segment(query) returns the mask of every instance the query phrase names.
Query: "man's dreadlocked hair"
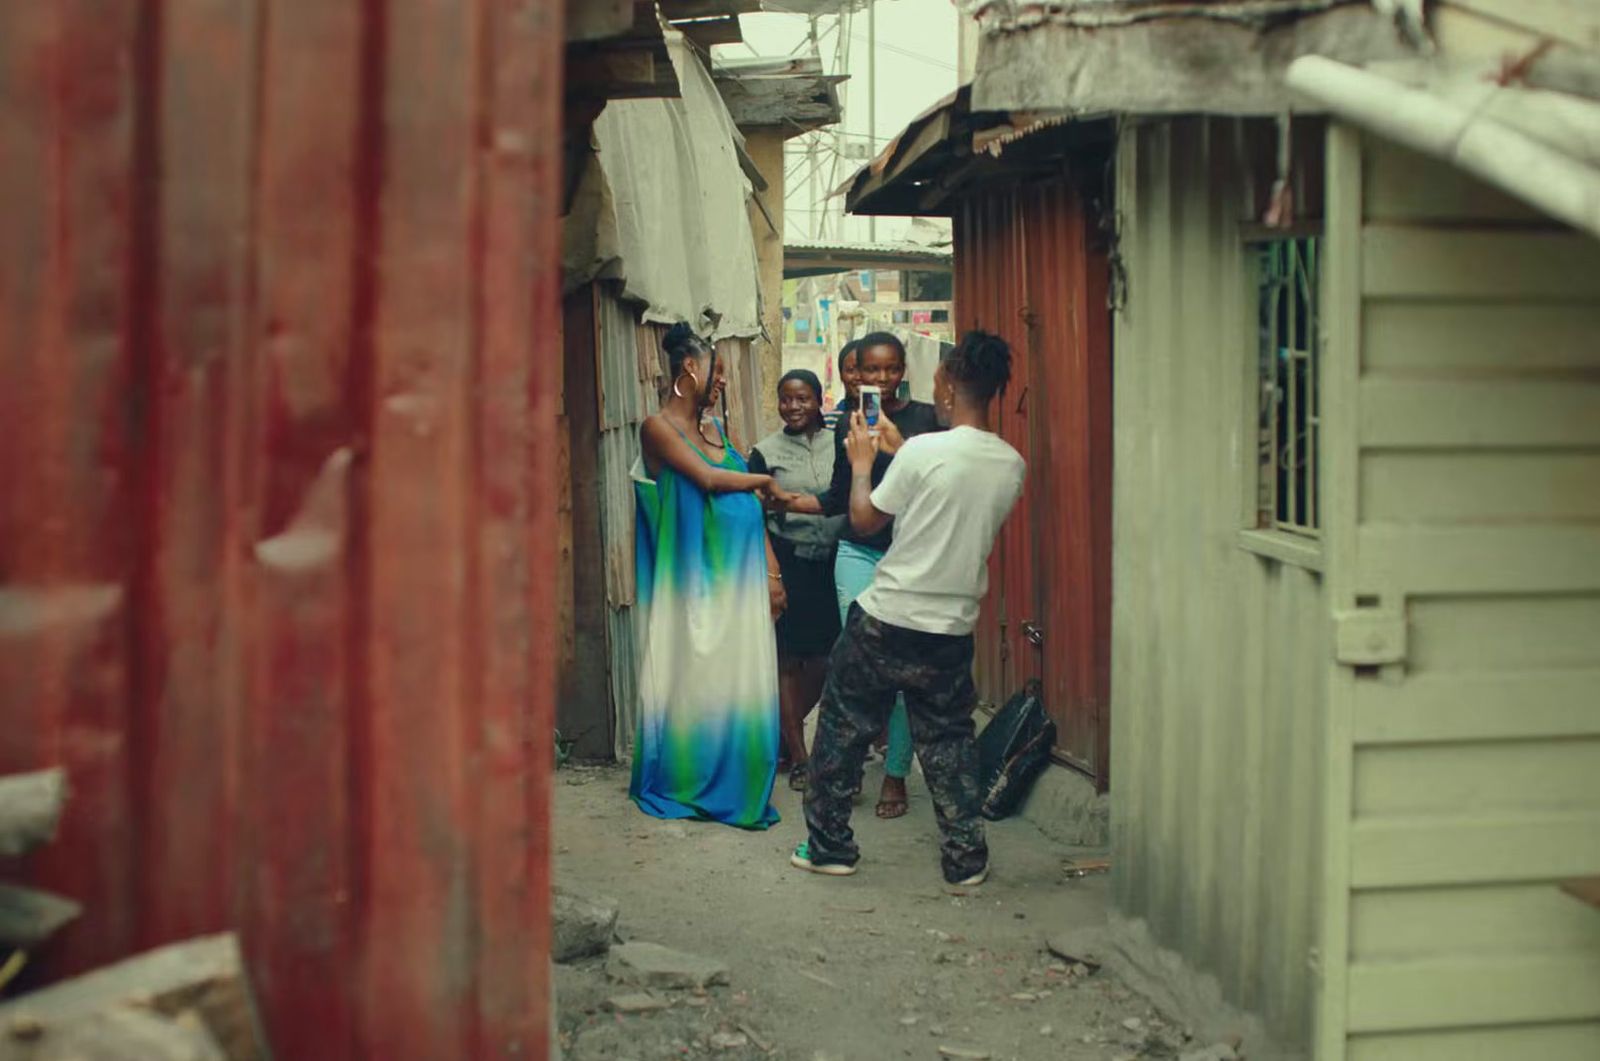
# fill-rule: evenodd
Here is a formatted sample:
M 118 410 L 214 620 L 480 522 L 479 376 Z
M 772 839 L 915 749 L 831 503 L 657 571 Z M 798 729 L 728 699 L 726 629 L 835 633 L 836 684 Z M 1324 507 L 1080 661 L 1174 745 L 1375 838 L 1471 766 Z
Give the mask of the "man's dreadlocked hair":
M 974 330 L 964 334 L 958 344 L 942 360 L 947 375 L 962 390 L 976 400 L 986 403 L 997 394 L 1004 392 L 1011 376 L 1012 351 L 1005 340 L 990 333 Z

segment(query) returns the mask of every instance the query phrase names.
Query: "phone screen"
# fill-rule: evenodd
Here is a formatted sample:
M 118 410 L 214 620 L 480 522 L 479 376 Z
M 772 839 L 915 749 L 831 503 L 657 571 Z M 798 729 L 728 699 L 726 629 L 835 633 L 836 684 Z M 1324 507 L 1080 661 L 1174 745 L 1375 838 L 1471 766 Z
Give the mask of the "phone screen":
M 881 410 L 881 391 L 875 387 L 863 386 L 860 390 L 861 407 L 865 421 L 869 427 L 876 427 L 879 421 Z

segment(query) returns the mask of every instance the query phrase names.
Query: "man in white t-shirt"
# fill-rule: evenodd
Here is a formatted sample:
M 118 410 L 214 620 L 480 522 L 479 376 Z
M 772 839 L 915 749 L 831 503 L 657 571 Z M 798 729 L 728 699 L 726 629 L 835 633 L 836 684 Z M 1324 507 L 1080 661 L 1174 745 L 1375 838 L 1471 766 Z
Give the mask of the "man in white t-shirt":
M 904 694 L 915 748 L 939 818 L 944 878 L 952 885 L 976 886 L 988 877 L 988 853 L 979 811 L 978 757 L 974 739 L 973 631 L 987 584 L 987 561 L 998 531 L 1021 494 L 1026 467 L 1020 455 L 991 430 L 989 409 L 1010 378 L 1010 347 L 996 336 L 972 331 L 941 363 L 935 377 L 935 407 L 950 431 L 920 435 L 902 443 L 879 487 L 871 488 L 871 469 L 879 445 L 858 412 L 847 444 L 852 467 L 850 519 L 857 532 L 868 534 L 894 518 L 894 539 L 869 588 L 860 596 L 832 653 L 811 760 L 805 810 L 809 835 L 790 859 L 799 868 L 830 875 L 854 874 L 859 855 L 850 826 L 853 793 L 859 788 L 865 755 L 899 694 Z

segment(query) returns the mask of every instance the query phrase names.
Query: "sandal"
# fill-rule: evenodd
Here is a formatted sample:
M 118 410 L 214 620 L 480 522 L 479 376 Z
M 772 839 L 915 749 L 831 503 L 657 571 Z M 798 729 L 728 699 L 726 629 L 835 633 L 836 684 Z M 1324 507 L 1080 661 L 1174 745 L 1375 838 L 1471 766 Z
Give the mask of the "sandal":
M 908 813 L 909 805 L 909 799 L 880 799 L 876 806 L 875 813 L 879 819 L 887 820 L 896 819 L 904 816 Z

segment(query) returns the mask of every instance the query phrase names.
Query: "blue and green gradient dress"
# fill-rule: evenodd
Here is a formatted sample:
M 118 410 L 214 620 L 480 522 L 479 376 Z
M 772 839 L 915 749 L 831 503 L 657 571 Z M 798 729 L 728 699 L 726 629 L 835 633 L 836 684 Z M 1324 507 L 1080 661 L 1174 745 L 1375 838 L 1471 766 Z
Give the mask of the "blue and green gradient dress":
M 707 493 L 665 465 L 654 480 L 648 479 L 642 461 L 635 465 L 637 595 L 646 636 L 639 690 L 641 704 L 629 795 L 644 812 L 660 818 L 710 820 L 744 828 L 765 829 L 779 820 L 770 802 L 779 744 L 777 662 L 767 576 L 764 520 L 761 505 L 752 493 Z M 743 473 L 747 466 L 723 434 L 724 456 L 718 467 Z

